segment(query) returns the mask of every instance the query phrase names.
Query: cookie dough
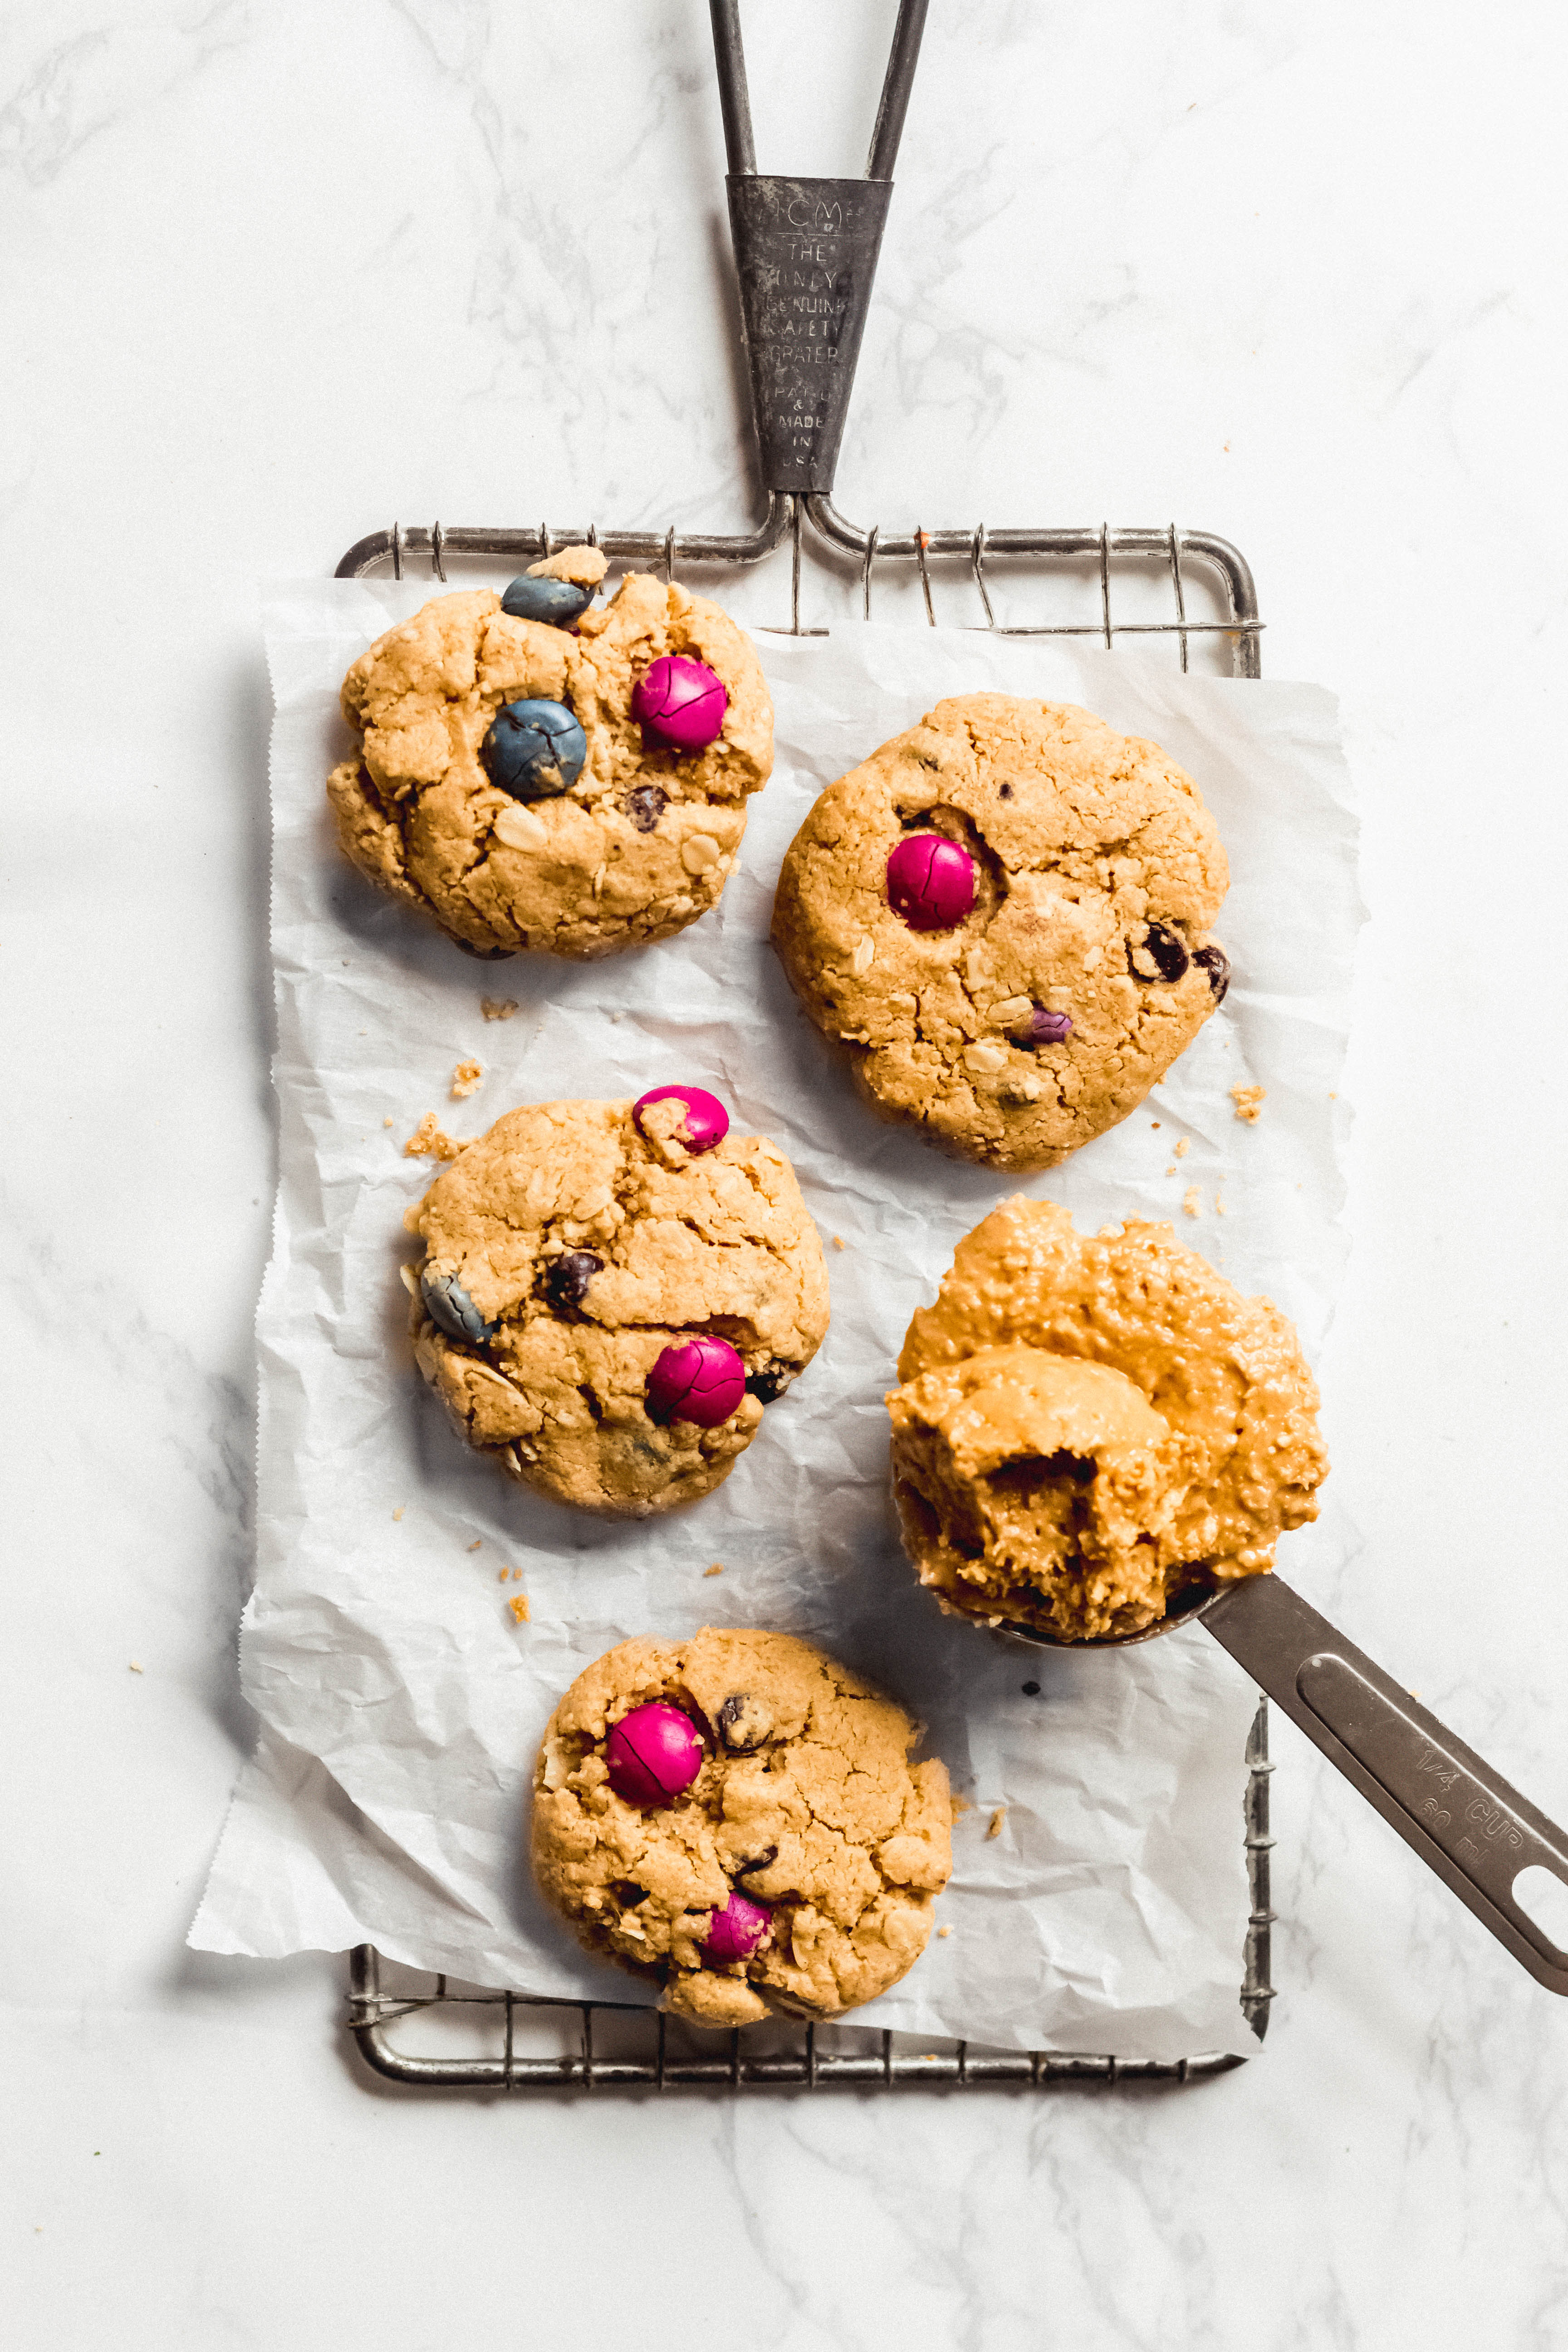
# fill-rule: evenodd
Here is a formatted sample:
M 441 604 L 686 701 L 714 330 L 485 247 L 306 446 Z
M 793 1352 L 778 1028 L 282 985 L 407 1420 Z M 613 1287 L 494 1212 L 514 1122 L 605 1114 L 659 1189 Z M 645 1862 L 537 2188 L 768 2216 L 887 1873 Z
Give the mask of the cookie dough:
M 776 895 L 773 939 L 811 1020 L 847 1051 L 856 1079 L 875 1108 L 964 1157 L 1006 1171 L 1046 1169 L 1127 1116 L 1191 1041 L 1223 995 L 1229 964 L 1209 933 L 1229 884 L 1225 851 L 1194 783 L 1154 743 L 1121 735 L 1084 709 L 994 693 L 951 698 L 821 794 L 786 854 Z M 899 871 L 889 904 L 888 859 L 910 836 L 936 835 L 962 846 L 973 864 L 973 896 L 949 884 L 926 912 Z M 944 897 L 962 912 L 953 928 L 933 929 Z
M 1078 1234 L 1066 1209 L 1017 1197 L 1000 1205 L 960 1245 L 935 1303 L 913 1316 L 899 1362 L 901 1385 L 889 1395 L 894 1487 L 905 1543 L 922 1580 L 950 1610 L 994 1624 L 1012 1622 L 1073 1642 L 1128 1634 L 1158 1622 L 1182 1591 L 1269 1570 L 1279 1534 L 1313 1519 L 1328 1461 L 1317 1427 L 1318 1392 L 1289 1322 L 1267 1297 L 1245 1297 L 1163 1224 L 1131 1221 L 1090 1238 Z
M 745 831 L 747 796 L 766 782 L 773 761 L 772 701 L 750 638 L 713 604 L 674 584 L 628 573 L 607 607 L 585 612 L 574 630 L 510 616 L 489 590 L 437 596 L 412 619 L 385 633 L 350 668 L 342 693 L 342 714 L 363 739 L 358 753 L 333 771 L 327 787 L 343 851 L 368 879 L 433 917 L 458 943 L 486 958 L 532 949 L 586 959 L 677 934 L 718 900 Z M 535 800 L 514 797 L 490 779 L 480 751 L 501 708 L 534 698 L 567 706 L 586 739 L 583 766 L 568 791 Z M 721 734 L 698 754 L 656 746 L 631 715 L 637 681 L 660 655 L 695 656 L 721 677 L 729 694 Z M 574 549 L 533 569 L 595 582 L 605 567 L 598 550 Z
M 639 1638 L 623 1643 L 578 1676 L 552 1713 L 535 1770 L 531 1856 L 537 1883 L 590 1948 L 659 1985 L 661 2008 L 704 2023 L 732 2027 L 776 2011 L 829 2019 L 887 1990 L 918 1958 L 930 1935 L 934 1897 L 951 1875 L 951 1804 L 947 1771 L 938 1759 L 910 1763 L 919 1729 L 897 1705 L 815 1648 L 781 1633 L 704 1630 L 684 1643 Z M 666 1804 L 646 1808 L 615 1792 L 604 1750 L 609 1728 L 636 1709 L 663 1700 L 689 1715 L 706 1750 L 697 1779 Z M 738 1894 L 749 1922 L 755 1905 L 767 1912 L 762 1939 L 747 1958 L 723 1958 L 724 1937 L 705 1954 L 714 1920 Z
M 813 1357 L 828 1327 L 827 1286 L 821 1245 L 786 1157 L 768 1139 L 732 1133 L 698 1154 L 679 1139 L 685 1105 L 677 1096 L 645 1108 L 639 1128 L 630 1101 L 558 1101 L 514 1109 L 458 1154 L 405 1221 L 425 1240 L 425 1260 L 411 1271 L 417 1363 L 472 1446 L 494 1453 L 513 1476 L 555 1500 L 609 1516 L 644 1517 L 711 1492 L 758 1432 L 765 1412 Z M 740 1353 L 747 1381 L 736 1409 L 715 1426 L 651 1417 L 647 1388 L 662 1352 L 711 1332 Z

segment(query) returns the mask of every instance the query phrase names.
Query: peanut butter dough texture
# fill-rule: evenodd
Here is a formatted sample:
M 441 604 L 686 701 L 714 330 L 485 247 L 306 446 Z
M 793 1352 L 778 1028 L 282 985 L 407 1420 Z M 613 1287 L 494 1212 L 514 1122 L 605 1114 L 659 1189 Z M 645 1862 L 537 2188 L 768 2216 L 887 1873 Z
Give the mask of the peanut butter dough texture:
M 531 1859 L 538 1884 L 590 1948 L 659 1985 L 661 2008 L 704 2023 L 730 2028 L 776 2011 L 831 2019 L 888 1990 L 918 1958 L 931 1935 L 933 1898 L 951 1875 L 951 1810 L 947 1769 L 936 1759 L 910 1763 L 919 1729 L 897 1705 L 819 1651 L 781 1633 L 702 1630 L 686 1643 L 641 1639 L 625 1642 L 579 1675 L 553 1711 L 535 1769 Z M 674 1703 L 697 1724 L 708 1753 L 693 1785 L 669 1806 L 646 1811 L 617 1796 L 608 1779 L 602 1747 L 610 1726 L 633 1709 L 658 1699 Z M 736 1890 L 773 1909 L 768 1935 L 749 1958 L 715 1968 L 700 1950 L 712 1916 Z
M 787 973 L 813 1023 L 848 1054 L 856 1081 L 875 1108 L 966 1158 L 1011 1171 L 1045 1169 L 1119 1121 L 1139 1104 L 1215 1010 L 1228 966 L 1208 934 L 1229 885 L 1226 853 L 1194 782 L 1152 741 L 1122 736 L 1082 709 L 989 692 L 948 699 L 820 795 L 785 856 L 776 896 L 773 936 Z M 908 832 L 942 833 L 968 850 L 975 863 L 975 900 L 968 919 L 949 931 L 914 931 L 890 908 L 886 877 L 889 854 Z M 1072 1032 L 1060 1043 L 1019 1043 L 1035 1009 L 1068 1015 Z
M 1133 1221 L 1086 1238 L 1058 1205 L 1017 1197 L 1001 1204 L 960 1245 L 934 1304 L 913 1316 L 899 1362 L 901 1385 L 889 1395 L 894 1488 L 907 1550 L 945 1608 L 994 1625 L 1013 1622 L 1073 1642 L 1130 1633 L 1160 1621 L 1177 1591 L 1269 1570 L 1279 1534 L 1317 1517 L 1316 1491 L 1329 1467 L 1317 1426 L 1318 1392 L 1288 1319 L 1266 1297 L 1245 1297 L 1163 1224 Z
M 605 1516 L 644 1517 L 707 1494 L 719 1485 L 761 1427 L 765 1411 L 816 1353 L 828 1325 L 827 1285 L 821 1244 L 786 1156 L 768 1139 L 730 1132 L 716 1147 L 694 1156 L 678 1136 L 686 1108 L 679 1099 L 650 1105 L 639 1129 L 629 1100 L 552 1102 L 512 1110 L 459 1154 L 405 1220 L 425 1240 L 426 1258 L 414 1271 L 413 1328 L 417 1362 L 469 1444 L 493 1454 L 513 1476 L 553 1499 Z M 650 1419 L 645 1400 L 647 1378 L 661 1351 L 700 1332 L 717 1333 L 736 1349 L 755 1388 L 718 1427 Z M 427 1313 L 420 1277 L 456 1281 L 485 1337 L 450 1338 Z
M 358 754 L 333 770 L 327 787 L 343 851 L 373 883 L 433 917 L 458 943 L 489 958 L 532 949 L 584 960 L 677 934 L 718 900 L 745 829 L 747 796 L 765 784 L 773 761 L 772 700 L 749 637 L 712 603 L 647 575 L 631 573 L 605 609 L 587 611 L 572 630 L 510 617 L 491 591 L 465 591 L 432 599 L 414 618 L 384 634 L 350 668 L 341 694 L 343 716 L 363 740 Z M 567 704 L 584 730 L 587 751 L 580 776 L 564 794 L 524 803 L 490 782 L 479 751 L 502 706 L 533 698 Z M 647 742 L 630 711 L 636 681 L 653 659 L 669 653 L 697 656 L 721 677 L 730 697 L 721 736 L 700 754 L 679 754 Z M 594 584 L 605 569 L 598 550 L 572 549 L 532 570 Z

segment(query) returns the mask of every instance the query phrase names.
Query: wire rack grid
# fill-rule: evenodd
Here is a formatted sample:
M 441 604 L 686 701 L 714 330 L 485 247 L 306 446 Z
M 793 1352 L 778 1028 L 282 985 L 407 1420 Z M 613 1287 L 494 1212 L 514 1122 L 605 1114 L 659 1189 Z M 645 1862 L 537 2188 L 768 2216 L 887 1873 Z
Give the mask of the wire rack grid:
M 873 598 L 936 626 L 957 585 L 983 617 L 962 625 L 1009 636 L 1087 638 L 1110 649 L 1126 637 L 1173 652 L 1185 672 L 1198 650 L 1236 677 L 1259 677 L 1261 624 L 1251 571 L 1237 549 L 1213 534 L 1165 526 L 879 530 L 846 522 L 825 495 L 772 493 L 763 523 L 742 534 L 563 528 L 389 527 L 361 539 L 340 559 L 335 576 L 361 579 L 387 566 L 397 580 L 413 561 L 447 583 L 448 568 L 534 561 L 569 544 L 597 544 L 615 565 L 728 573 L 733 581 L 789 562 L 789 624 L 776 634 L 825 636 L 832 623 L 802 621 L 806 561 L 836 616 L 873 618 Z M 786 2024 L 695 2034 L 644 2005 L 526 1996 L 397 1969 L 367 1944 L 352 1952 L 348 2027 L 376 2075 L 410 2087 L 486 2094 L 938 2088 L 1037 2090 L 1072 2084 L 1194 2083 L 1246 2063 L 1235 2053 L 1208 2053 L 1163 2063 L 1047 2051 L 1005 2052 L 851 2025 Z M 1272 1990 L 1268 1709 L 1261 1697 L 1247 1744 L 1243 1826 L 1249 1895 L 1239 2006 L 1259 2042 L 1267 2030 Z M 1004 618 L 1020 572 L 1066 592 L 1055 618 Z M 415 2052 L 393 2039 L 392 2028 L 414 2019 L 439 2046 Z M 1132 596 L 1133 618 L 1115 609 L 1118 591 Z M 1150 609 L 1154 589 L 1170 598 L 1165 611 Z

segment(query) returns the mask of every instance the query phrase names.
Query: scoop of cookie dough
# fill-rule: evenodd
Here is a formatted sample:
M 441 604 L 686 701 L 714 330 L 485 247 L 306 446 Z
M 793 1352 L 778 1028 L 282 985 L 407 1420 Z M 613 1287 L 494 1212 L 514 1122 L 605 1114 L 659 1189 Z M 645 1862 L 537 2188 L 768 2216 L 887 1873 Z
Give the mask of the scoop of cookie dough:
M 967 1158 L 1007 1171 L 1047 1168 L 1129 1114 L 1196 1034 L 1222 995 L 1228 966 L 1207 935 L 1229 885 L 1226 854 L 1195 785 L 1153 742 L 1121 736 L 1087 710 L 994 693 L 950 698 L 820 795 L 785 856 L 775 901 L 773 939 L 812 1021 L 849 1053 L 856 1079 L 875 1108 Z M 889 859 L 913 835 L 939 835 L 968 851 L 975 870 L 972 904 L 949 929 L 918 928 L 889 902 Z
M 458 943 L 486 958 L 528 949 L 587 959 L 676 934 L 718 900 L 745 829 L 747 797 L 767 782 L 773 757 L 771 699 L 750 639 L 714 604 L 674 584 L 628 573 L 606 608 L 584 612 L 574 629 L 512 615 L 489 590 L 435 597 L 412 619 L 385 633 L 351 667 L 342 691 L 342 714 L 363 739 L 358 755 L 334 770 L 327 787 L 343 851 L 371 881 L 433 917 Z M 541 798 L 513 797 L 483 752 L 500 710 L 524 700 L 563 706 L 583 730 L 585 756 L 568 789 Z M 655 660 L 670 653 L 696 656 L 720 678 L 729 697 L 718 739 L 695 754 L 646 739 L 631 710 L 637 683 Z M 534 570 L 591 586 L 605 569 L 598 550 L 573 549 Z
M 711 1492 L 758 1432 L 765 1410 L 813 1357 L 828 1327 L 827 1287 L 821 1244 L 786 1157 L 768 1139 L 735 1134 L 694 1153 L 680 1139 L 684 1103 L 672 1096 L 634 1118 L 632 1102 L 563 1101 L 517 1108 L 459 1153 L 405 1220 L 426 1242 L 412 1308 L 417 1361 L 471 1445 L 493 1453 L 514 1476 L 556 1500 L 610 1516 L 643 1517 Z M 720 1337 L 741 1356 L 747 1384 L 736 1408 L 714 1427 L 649 1412 L 648 1381 L 664 1351 L 705 1333 Z
M 1316 1422 L 1318 1393 L 1289 1323 L 1267 1297 L 1246 1298 L 1163 1224 L 1132 1221 L 1091 1238 L 1076 1233 L 1068 1212 L 1052 1203 L 1015 1197 L 996 1209 L 960 1245 L 935 1303 L 913 1317 L 899 1363 L 901 1386 L 889 1394 L 894 1486 L 906 1547 L 925 1582 L 948 1608 L 992 1624 L 1012 1622 L 1078 1641 L 1124 1635 L 1158 1622 L 1178 1591 L 1270 1569 L 1279 1535 L 1317 1517 L 1316 1491 L 1329 1467 Z
M 951 1875 L 951 1803 L 946 1769 L 937 1759 L 910 1763 L 919 1727 L 889 1699 L 815 1648 L 781 1633 L 705 1630 L 682 1643 L 639 1638 L 621 1643 L 580 1675 L 553 1710 L 535 1769 L 531 1854 L 537 1883 L 590 1948 L 659 1985 L 661 2008 L 705 2023 L 730 2027 L 760 2020 L 772 2011 L 831 2019 L 888 1990 L 917 1959 L 930 1935 L 933 1899 Z M 695 1781 L 665 1807 L 647 1809 L 617 1795 L 608 1778 L 604 1748 L 610 1727 L 633 1710 L 659 1700 L 679 1707 L 696 1725 L 708 1752 Z M 761 1941 L 744 1957 L 720 1957 L 747 1937 L 720 1936 L 705 1953 L 712 1922 L 737 1892 L 770 1914 Z

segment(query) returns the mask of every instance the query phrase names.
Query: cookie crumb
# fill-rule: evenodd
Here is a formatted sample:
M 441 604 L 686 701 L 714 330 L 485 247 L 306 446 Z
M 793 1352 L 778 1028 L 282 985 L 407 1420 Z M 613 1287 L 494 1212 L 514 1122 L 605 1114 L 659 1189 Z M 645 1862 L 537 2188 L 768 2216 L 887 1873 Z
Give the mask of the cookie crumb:
M 401 1522 L 407 1506 L 400 1506 L 394 1509 L 392 1516 L 395 1522 Z
M 995 1808 L 991 1814 L 985 1834 L 986 1840 L 991 1841 L 999 1838 L 1005 1823 L 1007 1808 L 1004 1806 Z
M 412 1297 L 417 1295 L 419 1286 L 416 1269 L 411 1263 L 402 1263 L 399 1267 L 399 1277 L 408 1294 Z
M 480 1002 L 482 1015 L 487 1022 L 505 1021 L 512 1017 L 518 1009 L 518 1000 L 507 998 L 496 998 L 481 995 Z
M 510 1567 L 503 1567 L 499 1572 L 498 1580 L 503 1583 L 509 1581 L 511 1572 Z
M 1216 1193 L 1214 1205 L 1215 1216 L 1224 1217 L 1226 1213 L 1226 1207 L 1222 1197 Z
M 461 1099 L 468 1097 L 476 1090 L 483 1073 L 481 1065 L 477 1059 L 466 1058 L 456 1065 L 450 1091 L 453 1098 Z
M 128 1670 L 134 1674 L 141 1675 L 145 1671 L 141 1662 L 133 1659 L 128 1662 Z
M 476 1552 L 482 1548 L 482 1539 L 477 1538 L 467 1547 L 469 1552 Z
M 384 1118 L 384 1129 L 392 1129 L 395 1123 L 392 1118 L 389 1116 Z
M 1259 1086 L 1236 1086 L 1229 1090 L 1235 1108 L 1235 1118 L 1244 1123 L 1252 1124 L 1258 1121 L 1266 1095 L 1266 1089 Z
M 950 1810 L 952 1820 L 955 1822 L 964 1814 L 973 1809 L 973 1800 L 954 1792 L 950 1798 Z
M 1173 1162 L 1167 1167 L 1164 1172 L 1167 1178 L 1174 1176 L 1177 1171 L 1176 1166 Z
M 710 1578 L 725 1573 L 724 1565 L 719 1562 L 712 1562 L 703 1572 L 704 1578 Z
M 558 578 L 589 589 L 596 588 L 605 577 L 608 568 L 608 560 L 597 546 L 574 543 L 530 566 L 528 577 Z
M 1161 1129 L 1162 1122 L 1153 1119 L 1151 1123 L 1152 1129 L 1157 1131 Z
M 404 1156 L 430 1158 L 447 1161 L 455 1160 L 465 1148 L 465 1144 L 452 1138 L 442 1129 L 434 1112 L 426 1112 L 415 1133 L 404 1145 Z
M 1190 1149 L 1190 1139 L 1184 1137 L 1177 1141 L 1173 1148 L 1174 1157 L 1179 1160 L 1186 1156 Z
M 1184 1213 L 1190 1217 L 1195 1219 L 1202 1215 L 1202 1201 L 1201 1189 L 1194 1184 L 1187 1188 L 1184 1195 L 1183 1205 Z
M 520 1624 L 530 1621 L 530 1605 L 528 1598 L 525 1594 L 519 1593 L 511 1596 L 509 1601 L 509 1607 L 515 1622 Z
M 952 1928 L 950 1925 L 944 1924 L 937 1928 L 936 1933 L 939 1939 L 944 1939 L 950 1937 L 952 1933 Z
M 842 1251 L 847 1246 L 841 1235 L 834 1234 L 832 1238 L 832 1244 L 835 1248 Z

